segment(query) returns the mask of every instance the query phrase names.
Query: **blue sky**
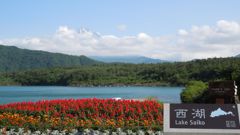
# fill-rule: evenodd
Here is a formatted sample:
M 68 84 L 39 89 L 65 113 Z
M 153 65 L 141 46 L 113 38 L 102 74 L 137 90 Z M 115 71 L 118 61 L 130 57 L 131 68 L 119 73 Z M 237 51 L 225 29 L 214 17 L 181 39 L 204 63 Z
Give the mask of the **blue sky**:
M 53 33 L 60 25 L 65 25 L 77 28 L 86 27 L 104 34 L 127 35 L 132 35 L 141 32 L 145 32 L 154 35 L 173 34 L 177 29 L 184 28 L 189 28 L 193 25 L 206 25 L 204 24 L 212 25 L 217 21 L 222 19 L 229 20 L 240 21 L 239 15 L 240 11 L 239 4 L 240 6 L 240 0 L 158 0 L 84 0 L 38 0 L 40 1 L 32 0 L 5 0 L 1 2 L 1 10 L 0 15 L 1 19 L 0 26 L 0 38 L 6 38 L 29 36 L 44 35 Z M 122 24 L 127 25 L 127 30 L 123 32 L 119 32 L 116 28 L 116 26 Z
M 158 0 L 79 0 L 3 0 L 1 3 L 1 10 L 0 15 L 1 19 L 0 24 L 0 37 L 1 43 L 21 44 L 20 39 L 24 40 L 24 38 L 38 38 L 47 37 L 44 41 L 56 34 L 61 26 L 66 26 L 68 30 L 77 31 L 81 28 L 87 28 L 94 32 L 98 32 L 102 35 L 113 35 L 119 38 L 127 36 L 137 36 L 142 33 L 152 37 L 170 37 L 175 39 L 170 44 L 178 42 L 179 39 L 173 36 L 178 35 L 179 30 L 190 31 L 195 26 L 201 27 L 206 25 L 214 29 L 219 21 L 224 20 L 228 22 L 236 22 L 238 25 L 240 21 L 240 7 L 239 9 L 240 1 L 238 0 Z M 142 54 L 151 57 L 173 59 L 176 57 L 182 57 L 178 59 L 185 60 L 189 59 L 181 56 L 181 54 L 175 54 L 169 57 L 165 56 L 163 57 L 155 55 L 149 56 L 150 52 Z M 41 49 L 41 47 L 37 47 L 35 48 L 24 45 L 18 45 L 21 47 L 32 49 Z M 46 51 L 60 51 L 55 49 L 45 49 Z M 228 53 L 222 56 L 234 55 L 236 51 L 232 54 Z M 80 55 L 70 51 L 65 53 Z M 219 53 L 210 57 L 219 57 Z M 82 53 L 85 55 L 93 55 L 90 53 Z M 233 49 L 235 49 L 236 44 L 235 43 Z M 106 53 L 107 55 L 111 55 L 111 53 Z M 19 42 L 15 42 L 17 38 Z M 172 53 L 170 49 L 168 53 Z M 139 55 L 141 55 L 141 51 L 139 51 Z

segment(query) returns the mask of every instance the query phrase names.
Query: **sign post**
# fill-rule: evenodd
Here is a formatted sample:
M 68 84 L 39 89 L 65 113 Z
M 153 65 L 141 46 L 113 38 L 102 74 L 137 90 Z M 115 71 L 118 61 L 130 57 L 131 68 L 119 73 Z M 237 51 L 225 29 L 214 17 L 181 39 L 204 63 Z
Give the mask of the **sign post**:
M 221 104 L 228 104 L 235 103 L 235 97 L 237 93 L 237 87 L 235 83 L 235 81 L 216 81 L 212 82 L 209 82 L 209 86 L 208 90 L 210 97 L 208 98 L 213 99 L 212 103 Z

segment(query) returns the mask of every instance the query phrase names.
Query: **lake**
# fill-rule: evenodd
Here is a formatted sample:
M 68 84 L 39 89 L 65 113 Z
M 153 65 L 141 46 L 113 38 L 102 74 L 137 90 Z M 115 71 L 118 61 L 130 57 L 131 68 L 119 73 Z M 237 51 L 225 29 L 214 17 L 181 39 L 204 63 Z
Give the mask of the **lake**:
M 120 97 L 124 99 L 140 98 L 144 98 L 152 96 L 157 97 L 160 101 L 164 102 L 173 103 L 180 103 L 180 94 L 183 88 L 184 87 L 128 87 L 73 87 L 51 86 L 0 86 L 0 104 L 11 103 L 11 102 L 32 101 L 36 101 L 46 99 L 52 99 L 75 98 L 113 98 Z

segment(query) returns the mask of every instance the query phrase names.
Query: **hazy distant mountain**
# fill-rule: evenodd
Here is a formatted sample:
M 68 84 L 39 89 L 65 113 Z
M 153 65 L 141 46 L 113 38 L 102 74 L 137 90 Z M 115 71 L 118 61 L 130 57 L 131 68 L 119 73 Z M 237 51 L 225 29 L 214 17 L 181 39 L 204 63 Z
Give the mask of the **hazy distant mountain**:
M 57 53 L 53 53 L 41 51 L 36 51 L 24 49 L 21 49 L 14 46 L 6 46 L 0 45 L 0 71 L 15 71 L 22 70 L 39 68 L 60 67 L 78 66 L 81 65 L 90 65 L 98 63 L 98 62 L 89 58 L 85 56 L 74 56 Z
M 240 53 L 239 55 L 234 56 L 236 57 L 240 57 Z
M 88 56 L 91 58 L 95 60 L 104 62 L 109 63 L 131 63 L 135 64 L 146 63 L 158 63 L 167 62 L 163 60 L 150 58 L 142 56 Z

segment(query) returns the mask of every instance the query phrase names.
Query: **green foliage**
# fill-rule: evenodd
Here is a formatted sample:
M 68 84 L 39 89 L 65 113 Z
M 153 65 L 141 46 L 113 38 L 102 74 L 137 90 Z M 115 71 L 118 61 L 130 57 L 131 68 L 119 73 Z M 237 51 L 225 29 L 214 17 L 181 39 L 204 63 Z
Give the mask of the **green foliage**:
M 190 81 L 186 86 L 184 90 L 182 91 L 181 96 L 181 101 L 184 103 L 194 103 L 198 101 L 196 100 L 200 100 L 199 99 L 207 89 L 208 85 L 207 87 L 207 84 L 201 81 Z
M 11 78 L 6 75 L 2 74 L 0 74 L 0 86 L 3 85 L 1 86 L 5 85 L 3 86 L 12 85 L 20 85 L 18 83 L 14 81 L 15 80 Z
M 199 80 L 205 82 L 217 80 L 236 80 L 239 87 L 240 81 L 240 58 L 216 58 L 199 60 L 195 60 L 187 62 L 164 63 L 158 64 L 102 64 L 104 63 L 92 64 L 95 62 L 84 62 L 81 66 L 73 65 L 69 64 L 70 58 L 63 60 L 63 63 L 57 64 L 52 64 L 51 57 L 47 58 L 49 54 L 45 52 L 40 52 L 45 54 L 41 56 L 44 61 L 36 60 L 35 64 L 30 62 L 34 57 L 27 54 L 29 50 L 25 50 L 17 49 L 23 51 L 24 51 L 24 55 L 29 55 L 26 59 L 32 64 L 27 64 L 22 57 L 19 61 L 13 60 L 9 65 L 5 63 L 9 68 L 5 69 L 0 63 L 0 70 L 5 71 L 19 70 L 14 72 L 10 72 L 0 75 L 2 79 L 0 79 L 0 85 L 12 82 L 22 85 L 54 85 L 69 86 L 67 85 L 76 86 L 102 86 L 106 85 L 109 86 L 116 85 L 114 86 L 129 85 L 153 85 L 157 86 L 161 85 L 170 85 L 181 86 L 185 85 L 190 81 Z M 58 65 L 60 67 L 50 68 L 49 67 Z M 4 54 L 0 53 L 0 57 Z M 21 63 L 25 64 L 21 67 Z M 43 66 L 45 68 L 38 69 Z M 18 71 L 21 70 L 25 69 L 25 71 Z M 64 59 L 64 58 L 59 58 L 57 61 L 60 59 Z M 24 66 L 27 67 L 29 68 L 23 68 Z M 2 51 L 6 53 L 8 51 Z M 55 55 L 61 55 L 60 53 Z M 2 61 L 1 57 L 0 61 Z
M 23 49 L 20 49 L 16 47 L 10 46 L 4 46 L 0 45 L 0 72 L 4 72 L 15 71 L 31 69 L 43 68 L 58 67 L 67 67 L 71 66 L 90 65 L 99 63 L 85 56 L 74 56 L 66 55 L 58 53 L 52 53 L 41 51 L 35 51 Z

